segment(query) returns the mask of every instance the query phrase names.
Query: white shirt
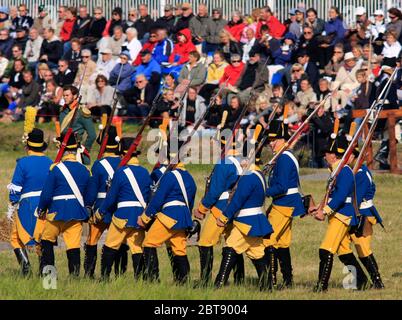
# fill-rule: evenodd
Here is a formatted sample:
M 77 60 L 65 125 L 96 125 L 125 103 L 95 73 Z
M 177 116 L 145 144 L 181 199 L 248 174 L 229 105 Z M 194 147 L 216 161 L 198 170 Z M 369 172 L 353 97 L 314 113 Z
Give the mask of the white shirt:
M 136 60 L 137 57 L 142 48 L 141 42 L 139 40 L 135 38 L 136 39 L 132 39 L 131 42 L 126 42 L 122 45 L 125 46 L 126 46 L 130 53 L 131 59 L 129 62 L 131 63 Z
M 398 41 L 395 42 L 395 43 L 390 46 L 387 42 L 384 42 L 384 47 L 381 54 L 385 57 L 388 58 L 398 57 L 399 54 L 402 48 L 402 47 Z
M 106 62 L 103 62 L 101 58 L 97 63 L 97 70 L 96 75 L 103 74 L 108 80 L 111 72 L 117 63 L 117 61 L 112 59 Z
M 243 57 L 242 59 L 243 63 L 247 63 L 247 62 L 249 59 L 249 53 L 251 49 L 254 46 L 256 39 L 254 38 L 249 41 L 246 42 L 243 47 Z

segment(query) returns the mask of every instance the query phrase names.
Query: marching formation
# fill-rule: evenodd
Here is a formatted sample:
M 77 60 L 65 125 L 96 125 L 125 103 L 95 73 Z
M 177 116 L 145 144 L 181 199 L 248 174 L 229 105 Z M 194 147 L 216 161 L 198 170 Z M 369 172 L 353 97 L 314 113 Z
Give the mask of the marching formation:
M 98 252 L 98 244 L 103 233 L 107 232 L 100 256 L 100 278 L 105 281 L 110 278 L 113 266 L 117 275 L 126 272 L 129 250 L 132 260 L 134 278 L 146 281 L 159 281 L 158 248 L 165 244 L 171 263 L 174 282 L 178 284 L 189 283 L 190 262 L 187 256 L 187 239 L 197 234 L 200 262 L 200 277 L 196 287 L 212 285 L 214 250 L 223 235 L 224 241 L 219 270 L 213 283 L 216 289 L 226 285 L 233 270 L 235 284 L 242 284 L 245 277 L 243 253 L 251 260 L 256 270 L 260 290 L 286 289 L 294 286 L 291 252 L 292 222 L 297 217 L 311 216 L 320 221 L 328 220 L 327 230 L 319 250 L 319 273 L 315 291 L 319 292 L 328 290 L 334 254 L 338 255 L 341 262 L 355 271 L 356 289 L 362 290 L 371 286 L 364 270 L 371 278 L 373 288 L 380 289 L 384 288 L 376 261 L 370 245 L 375 224 L 382 224 L 382 220 L 374 205 L 375 185 L 369 169 L 363 164 L 366 150 L 397 71 L 395 70 L 378 95 L 359 126 L 352 124 L 348 134 L 339 130 L 339 121 L 335 121 L 333 132 L 325 147 L 325 159 L 331 171 L 324 199 L 316 206 L 311 196 L 303 194 L 299 174 L 299 162 L 291 150 L 313 116 L 322 109 L 330 94 L 316 104 L 310 114 L 293 134 L 288 133 L 288 106 L 280 100 L 269 113 L 265 126 L 254 125 L 253 130 L 242 130 L 240 123 L 246 108 L 227 111 L 222 120 L 221 129 L 230 129 L 231 136 L 220 135 L 221 157 L 208 178 L 205 193 L 197 205 L 195 199 L 198 187 L 182 158 L 189 152 L 186 148 L 203 120 L 209 114 L 211 105 L 218 98 L 217 94 L 183 140 L 171 127 L 171 122 L 166 118 L 160 126 L 159 161 L 150 174 L 138 158 L 142 133 L 156 109 L 157 100 L 134 138 L 121 136 L 120 129 L 112 124 L 113 111 L 96 139 L 101 147 L 98 157 L 89 171 L 85 165 L 91 162 L 81 138 L 87 132 L 87 141 L 94 138 L 94 133 L 86 129 L 87 111 L 80 103 L 80 89 L 70 85 L 64 89 L 65 106 L 60 116 L 59 151 L 54 162 L 45 155 L 46 145 L 43 131 L 34 127 L 36 113 L 27 110 L 24 129 L 27 156 L 18 159 L 12 180 L 8 187 L 10 204 L 7 216 L 13 220 L 11 243 L 24 276 L 29 276 L 32 272 L 26 246 L 37 245 L 40 259 L 39 275 L 44 276 L 46 266 L 56 266 L 54 247 L 58 245 L 58 236 L 62 235 L 65 243 L 70 276 L 80 276 L 83 225 L 88 222 L 89 233 L 84 245 L 84 271 L 86 277 L 94 278 Z M 363 129 L 371 117 L 371 129 L 362 147 L 358 145 Z M 268 143 L 273 155 L 268 164 L 263 163 L 261 153 Z M 351 244 L 356 248 L 361 265 L 353 253 Z M 249 141 L 252 147 L 250 152 L 244 147 Z M 278 281 L 278 268 L 282 274 L 282 281 Z

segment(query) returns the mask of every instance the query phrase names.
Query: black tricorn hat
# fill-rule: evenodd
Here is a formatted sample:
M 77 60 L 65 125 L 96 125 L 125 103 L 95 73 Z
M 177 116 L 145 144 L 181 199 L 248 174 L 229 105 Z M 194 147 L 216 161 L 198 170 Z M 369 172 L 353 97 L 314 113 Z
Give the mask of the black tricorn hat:
M 110 126 L 109 128 L 107 144 L 106 145 L 106 149 L 114 150 L 118 150 L 120 140 L 117 134 L 117 131 L 115 126 Z M 101 145 L 104 135 L 104 130 L 102 130 L 97 139 L 97 143 Z
M 31 150 L 40 152 L 45 150 L 46 149 L 48 145 L 47 144 L 44 140 L 44 134 L 42 130 L 37 128 L 34 128 L 28 135 L 27 143 L 27 147 Z
M 327 144 L 325 150 L 326 153 L 333 153 L 337 155 L 338 156 L 343 156 L 348 148 L 349 143 L 346 136 L 344 134 L 340 134 L 335 137 L 336 138 L 331 137 L 328 139 Z
M 65 149 L 68 150 L 72 151 L 77 150 L 79 146 L 75 135 L 73 132 L 69 137 L 68 141 L 67 141 Z M 62 143 L 64 140 L 65 134 L 62 134 L 61 137 L 60 137 L 56 139 Z
M 124 137 L 120 140 L 119 147 L 119 154 L 124 156 L 127 153 L 135 139 L 131 137 Z M 141 154 L 142 153 L 138 150 L 132 154 L 132 157 L 135 157 Z
M 287 140 L 291 137 L 288 131 L 288 125 L 286 122 L 285 124 L 286 120 L 285 118 L 285 122 L 280 120 L 274 120 L 271 122 L 267 132 L 269 141 L 270 140 L 281 139 Z

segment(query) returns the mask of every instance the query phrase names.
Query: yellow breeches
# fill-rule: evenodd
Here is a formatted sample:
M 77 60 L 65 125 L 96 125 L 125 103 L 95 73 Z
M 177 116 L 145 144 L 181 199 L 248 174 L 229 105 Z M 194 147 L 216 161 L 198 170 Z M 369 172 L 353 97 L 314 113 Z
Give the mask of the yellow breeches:
M 351 246 L 351 239 L 349 233 L 348 234 L 349 228 L 350 218 L 338 213 L 337 213 L 328 217 L 328 227 L 323 241 L 320 247 L 322 249 L 324 249 L 334 254 L 342 255 L 352 253 Z
M 19 248 L 23 248 L 26 244 L 32 240 L 32 238 L 30 234 L 26 231 L 21 222 L 18 216 L 19 215 L 15 215 L 15 219 L 13 223 L 12 228 L 10 239 L 10 243 L 14 249 Z M 37 220 L 37 225 L 43 224 L 43 221 Z
M 287 248 L 290 246 L 291 242 L 292 214 L 295 208 L 274 205 L 273 204 L 269 213 L 268 219 L 274 230 L 269 239 L 264 239 L 264 244 L 266 247 L 271 246 L 278 248 Z
M 83 221 L 52 221 L 46 220 L 44 227 L 42 236 L 42 240 L 46 240 L 51 242 L 56 243 L 58 235 L 62 234 L 67 250 L 72 249 L 80 248 L 81 244 L 81 239 L 83 227 Z
M 215 246 L 219 241 L 222 234 L 227 238 L 229 234 L 230 227 L 219 227 L 216 222 L 216 216 L 214 210 L 214 206 L 203 224 L 201 230 L 200 238 L 197 245 L 206 247 Z
M 231 230 L 231 231 L 226 241 L 226 246 L 234 249 L 237 254 L 241 254 L 245 252 L 248 257 L 252 259 L 260 259 L 264 257 L 264 252 L 265 248 L 264 243 L 262 237 L 252 237 L 245 235 L 235 226 Z
M 142 253 L 142 246 L 145 235 L 145 231 L 129 227 L 120 228 L 112 221 L 109 228 L 106 239 L 105 244 L 106 246 L 116 250 L 118 250 L 125 241 L 129 247 L 132 254 Z
M 100 222 L 96 224 L 89 224 L 89 232 L 86 244 L 92 246 L 97 244 L 104 231 L 109 227 L 109 224 L 107 224 L 103 222 Z
M 167 241 L 169 241 L 174 255 L 177 256 L 183 256 L 187 255 L 186 250 L 187 245 L 187 241 L 186 234 L 184 230 L 174 230 L 170 229 L 161 222 L 157 215 L 157 217 L 149 230 L 146 235 L 143 243 L 143 247 L 159 247 Z
M 351 238 L 354 244 L 359 257 L 363 258 L 367 257 L 372 254 L 371 246 L 371 242 L 373 231 L 373 227 L 376 223 L 376 221 L 375 217 L 367 217 L 367 218 L 364 225 L 363 232 L 363 237 L 358 237 L 357 238 L 355 234 L 351 235 Z

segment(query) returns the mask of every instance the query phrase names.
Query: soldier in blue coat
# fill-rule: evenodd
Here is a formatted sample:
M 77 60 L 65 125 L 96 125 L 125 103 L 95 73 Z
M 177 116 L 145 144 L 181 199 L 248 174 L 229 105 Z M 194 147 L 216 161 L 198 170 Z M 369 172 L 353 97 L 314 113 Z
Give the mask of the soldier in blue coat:
M 102 159 L 94 161 L 91 171 L 91 175 L 85 195 L 85 199 L 86 207 L 89 207 L 91 212 L 96 212 L 101 206 L 104 201 L 112 179 L 121 159 L 119 151 L 119 140 L 115 126 L 110 126 L 105 152 Z M 89 232 L 85 247 L 84 271 L 86 276 L 93 277 L 96 265 L 97 255 L 97 245 L 100 238 L 105 230 L 108 229 L 112 219 L 112 213 L 107 212 L 103 218 L 103 220 L 95 224 L 91 216 L 89 222 Z M 101 144 L 104 136 L 101 133 L 96 141 Z
M 289 149 L 280 155 L 273 167 L 268 178 L 268 187 L 266 191 L 266 196 L 272 198 L 272 203 L 267 213 L 274 232 L 269 239 L 264 240 L 266 247 L 266 257 L 269 263 L 271 269 L 274 286 L 276 283 L 277 260 L 279 263 L 283 277 L 283 282 L 282 287 L 291 287 L 293 283 L 293 277 L 290 251 L 292 222 L 294 218 L 303 215 L 305 211 L 299 189 L 300 185 L 299 176 L 299 165 L 297 159 Z M 269 127 L 268 134 L 269 143 L 271 148 L 274 153 L 278 152 L 289 138 L 288 127 L 286 121 L 274 120 Z
M 321 244 L 319 251 L 319 256 L 320 260 L 318 281 L 314 291 L 327 291 L 333 263 L 333 255 L 337 254 L 341 262 L 348 266 L 354 267 L 356 272 L 357 289 L 363 289 L 367 283 L 368 280 L 364 273 L 351 248 L 351 238 L 349 232 L 351 227 L 356 226 L 358 222 L 355 210 L 353 205 L 353 201 L 355 186 L 355 180 L 353 171 L 349 165 L 344 165 L 336 179 L 336 183 L 334 188 L 329 195 L 328 203 L 322 209 L 318 207 L 312 210 L 316 219 L 322 221 L 327 215 L 328 219 L 328 227 L 324 239 Z M 329 139 L 325 154 L 325 159 L 329 166 L 331 171 L 335 170 L 340 162 L 348 147 L 348 142 L 345 136 L 335 134 Z
M 216 219 L 221 216 L 222 212 L 226 207 L 230 192 L 243 171 L 241 164 L 242 155 L 239 151 L 238 144 L 234 142 L 232 148 L 228 148 L 225 157 L 216 164 L 213 170 L 208 187 L 205 194 L 194 213 L 194 217 L 200 220 L 206 219 L 202 227 L 200 238 L 198 242 L 200 258 L 200 285 L 205 285 L 211 280 L 213 264 L 213 248 L 219 241 L 222 234 L 227 235 L 226 231 L 229 227 L 216 225 Z M 241 283 L 244 279 L 244 263 L 242 254 L 238 254 L 234 275 L 235 283 Z M 222 135 L 221 145 L 226 149 L 226 141 Z
M 62 160 L 52 166 L 49 174 L 47 177 L 40 199 L 37 211 L 39 218 L 46 219 L 41 238 L 41 256 L 40 271 L 41 275 L 45 266 L 55 266 L 53 245 L 57 245 L 57 237 L 62 233 L 67 250 L 68 266 L 70 275 L 79 276 L 80 268 L 80 249 L 83 223 L 89 218 L 88 213 L 85 207 L 84 196 L 90 177 L 90 173 L 88 169 L 76 160 L 76 155 L 79 145 L 73 133 L 68 140 Z M 62 135 L 61 139 L 65 139 Z
M 36 225 L 43 223 L 34 214 L 39 202 L 39 199 L 52 162 L 44 153 L 48 145 L 44 140 L 44 135 L 42 130 L 34 128 L 28 135 L 26 146 L 27 156 L 22 158 L 18 159 L 11 183 L 8 186 L 10 203 L 7 217 L 13 221 L 11 237 L 11 244 L 13 248 L 23 275 L 28 275 L 31 271 L 31 267 L 25 247 L 36 244 L 33 238 Z
M 145 211 L 138 219 L 138 225 L 145 227 L 154 217 L 154 221 L 146 235 L 143 243 L 144 251 L 144 260 L 145 266 L 144 279 L 151 281 L 159 280 L 159 266 L 157 253 L 156 249 L 169 240 L 174 255 L 173 260 L 175 274 L 174 278 L 177 283 L 183 283 L 187 281 L 190 268 L 189 262 L 187 256 L 187 236 L 186 231 L 193 226 L 191 214 L 194 204 L 196 189 L 196 185 L 194 180 L 190 173 L 186 170 L 183 163 L 179 162 L 174 170 L 168 172 L 163 175 L 156 191 Z M 174 158 L 174 154 L 172 152 L 169 157 Z
M 356 185 L 356 195 L 357 205 L 359 208 L 359 212 L 364 221 L 363 234 L 360 236 L 353 234 L 351 236 L 360 260 L 368 272 L 373 283 L 373 287 L 376 289 L 383 289 L 384 285 L 380 275 L 378 266 L 371 247 L 371 241 L 373 233 L 373 226 L 378 223 L 382 224 L 382 219 L 373 202 L 376 190 L 376 187 L 371 173 L 367 166 L 364 163 L 355 175 Z M 360 151 L 356 147 L 353 154 L 351 157 L 351 163 L 355 166 L 355 160 L 359 155 Z
M 253 263 L 257 271 L 260 283 L 260 290 L 270 289 L 271 278 L 268 274 L 267 263 L 265 257 L 265 248 L 263 238 L 268 238 L 273 231 L 272 227 L 264 213 L 264 207 L 266 187 L 265 177 L 257 165 L 252 165 L 248 171 L 240 179 L 232 199 L 226 208 L 216 220 L 218 226 L 223 227 L 229 223 L 234 223 L 226 240 L 226 245 L 223 249 L 222 259 L 220 269 L 215 281 L 215 287 L 219 288 L 226 284 L 229 275 L 236 262 L 236 255 L 246 253 Z
M 110 275 L 112 266 L 119 249 L 124 242 L 127 242 L 132 254 L 132 259 L 135 279 L 141 275 L 143 268 L 143 253 L 142 244 L 145 236 L 145 232 L 137 222 L 138 218 L 144 210 L 149 200 L 151 181 L 148 171 L 140 165 L 137 157 L 138 153 L 134 153 L 126 165 L 118 169 L 114 175 L 110 189 L 104 201 L 95 214 L 97 222 L 108 217 L 109 212 L 113 212 L 109 229 L 102 252 L 101 267 L 101 275 L 103 279 L 108 279 Z M 133 138 L 122 138 L 120 145 L 120 150 L 122 155 L 126 154 L 134 140 Z

